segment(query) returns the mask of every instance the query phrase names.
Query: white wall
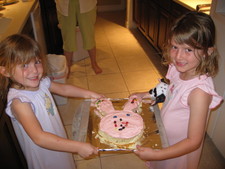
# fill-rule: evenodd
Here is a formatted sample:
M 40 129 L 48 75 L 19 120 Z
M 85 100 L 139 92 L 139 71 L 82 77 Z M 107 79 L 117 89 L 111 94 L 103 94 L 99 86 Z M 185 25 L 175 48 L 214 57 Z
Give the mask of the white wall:
M 221 96 L 225 97 L 225 32 L 224 34 L 225 28 L 225 1 L 223 0 L 213 0 L 212 3 L 210 15 L 214 21 L 216 28 L 216 43 L 217 49 L 220 55 L 219 68 L 219 73 L 214 79 L 215 86 L 216 90 Z M 212 112 L 210 118 L 207 132 L 212 139 L 214 143 L 223 156 L 225 157 L 225 103 L 223 103 L 220 107 Z

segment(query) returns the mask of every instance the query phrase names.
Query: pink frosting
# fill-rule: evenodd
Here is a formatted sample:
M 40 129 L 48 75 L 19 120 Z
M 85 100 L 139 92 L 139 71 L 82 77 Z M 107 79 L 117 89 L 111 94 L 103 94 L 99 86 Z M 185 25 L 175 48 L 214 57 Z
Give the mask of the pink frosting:
M 109 99 L 105 98 L 104 99 L 100 99 L 96 101 L 95 105 L 98 111 L 104 112 L 108 114 L 109 113 L 110 113 L 115 110 L 112 103 Z
M 124 110 L 120 111 L 119 110 L 117 111 L 113 111 L 115 112 L 109 114 L 102 118 L 100 123 L 99 126 L 100 130 L 115 138 L 131 138 L 139 134 L 143 129 L 144 125 L 142 117 L 138 114 L 131 111 Z
M 142 99 L 134 95 L 135 96 L 131 96 L 127 102 L 126 102 L 124 106 L 124 110 L 129 110 L 133 111 L 139 108 L 139 106 L 141 106 Z

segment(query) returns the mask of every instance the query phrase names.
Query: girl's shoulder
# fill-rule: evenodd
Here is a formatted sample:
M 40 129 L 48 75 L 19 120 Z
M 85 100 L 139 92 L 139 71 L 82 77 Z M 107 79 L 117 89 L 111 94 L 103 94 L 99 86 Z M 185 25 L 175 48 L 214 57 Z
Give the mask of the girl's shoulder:
M 212 78 L 205 75 L 201 75 L 203 76 L 197 77 L 189 81 L 186 85 L 187 87 L 188 85 L 186 92 L 184 92 L 183 98 L 188 98 L 189 93 L 195 89 L 199 89 L 203 91 L 211 96 L 212 96 L 212 101 L 210 105 L 210 108 L 213 108 L 218 105 L 222 101 L 222 97 L 218 95 L 218 94 L 215 90 Z
M 9 102 L 14 99 L 17 98 L 21 100 L 22 102 L 26 102 L 31 100 L 31 98 L 29 98 L 29 96 L 26 91 L 22 90 L 18 90 L 13 88 L 10 88 L 8 94 L 8 102 Z
M 45 77 L 41 79 L 43 80 L 40 81 L 40 85 L 41 87 L 44 86 L 49 88 L 51 83 L 51 81 L 49 77 Z
M 6 112 L 11 118 L 15 118 L 11 110 L 11 106 L 14 100 L 17 99 L 21 101 L 19 102 L 26 103 L 31 103 L 32 109 L 33 107 L 32 100 L 34 100 L 34 98 L 25 92 L 21 90 L 13 89 L 15 88 L 10 88 L 9 93 L 8 91 L 7 101 Z

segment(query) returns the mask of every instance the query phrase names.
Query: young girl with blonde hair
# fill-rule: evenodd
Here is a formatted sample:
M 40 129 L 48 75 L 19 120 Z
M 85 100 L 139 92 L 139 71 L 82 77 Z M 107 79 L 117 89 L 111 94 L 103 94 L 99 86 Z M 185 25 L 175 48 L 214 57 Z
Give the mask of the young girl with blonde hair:
M 215 47 L 215 27 L 213 21 L 209 15 L 202 13 L 194 12 L 190 12 L 178 19 L 172 27 L 166 50 L 164 54 L 165 60 L 169 66 L 169 67 L 166 77 L 170 82 L 166 99 L 161 110 L 161 115 L 169 145 L 168 147 L 164 147 L 160 150 L 154 150 L 150 148 L 138 146 L 136 153 L 141 159 L 149 161 L 149 165 L 151 169 L 197 169 L 199 162 L 210 110 L 219 105 L 222 99 L 215 91 L 212 78 L 218 72 L 218 56 Z M 139 93 L 139 97 L 146 97 L 148 93 Z
M 11 119 L 15 132 L 28 164 L 28 169 L 75 169 L 74 161 L 71 153 L 76 153 L 85 158 L 93 154 L 97 154 L 97 148 L 89 144 L 68 139 L 52 96 L 50 92 L 60 95 L 70 97 L 97 98 L 101 98 L 103 96 L 94 92 L 70 85 L 53 82 L 46 76 L 47 69 L 46 60 L 46 56 L 42 55 L 38 44 L 30 38 L 24 35 L 20 35 L 16 34 L 8 37 L 0 43 L 0 87 L 1 95 L 7 93 L 7 103 L 6 112 Z

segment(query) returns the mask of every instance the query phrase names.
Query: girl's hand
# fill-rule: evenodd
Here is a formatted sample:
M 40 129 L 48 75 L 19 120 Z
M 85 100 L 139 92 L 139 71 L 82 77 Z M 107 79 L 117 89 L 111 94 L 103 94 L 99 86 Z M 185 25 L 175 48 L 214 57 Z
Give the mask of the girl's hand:
M 82 158 L 86 158 L 94 154 L 96 154 L 97 156 L 98 152 L 98 148 L 95 147 L 88 143 L 83 143 L 81 142 L 79 146 L 79 148 L 77 152 Z
M 93 92 L 91 95 L 92 100 L 93 99 L 97 99 L 104 98 L 106 97 L 102 94 L 97 93 Z
M 155 157 L 156 151 L 150 148 L 146 147 L 142 147 L 138 145 L 135 147 L 137 148 L 135 152 L 134 150 L 134 152 L 140 159 L 149 161 L 150 160 L 157 160 L 153 157 Z
M 148 94 L 149 96 L 148 92 L 136 92 L 138 93 L 133 93 L 128 97 L 136 96 L 142 99 L 144 98 L 148 98 Z

